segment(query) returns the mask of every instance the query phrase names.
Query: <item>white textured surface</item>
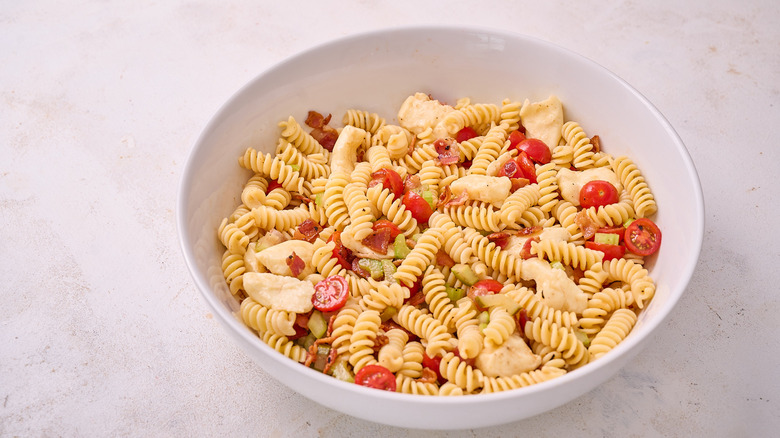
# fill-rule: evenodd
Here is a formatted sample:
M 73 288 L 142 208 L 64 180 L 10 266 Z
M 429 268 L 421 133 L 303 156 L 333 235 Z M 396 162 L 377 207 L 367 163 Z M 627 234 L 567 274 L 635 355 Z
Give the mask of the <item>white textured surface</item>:
M 142 2 L 107 4 L 87 2 L 4 2 L 0 14 L 0 276 L 3 280 L 0 324 L 0 436 L 189 435 L 260 436 L 445 436 L 435 432 L 407 431 L 353 419 L 302 398 L 260 371 L 211 318 L 191 281 L 178 248 L 173 209 L 182 167 L 192 144 L 216 109 L 236 90 L 262 70 L 292 54 L 324 41 L 362 31 L 411 24 L 470 24 L 522 32 L 576 51 L 611 69 L 650 99 L 677 129 L 698 168 L 705 194 L 707 227 L 701 259 L 688 290 L 659 336 L 628 366 L 604 386 L 560 408 L 516 424 L 446 435 L 613 436 L 771 436 L 780 426 L 780 343 L 778 243 L 777 173 L 780 154 L 774 141 L 780 134 L 780 9 L 774 1 L 662 2 L 580 2 L 565 7 L 556 2 L 339 2 L 236 2 L 231 5 L 187 2 Z

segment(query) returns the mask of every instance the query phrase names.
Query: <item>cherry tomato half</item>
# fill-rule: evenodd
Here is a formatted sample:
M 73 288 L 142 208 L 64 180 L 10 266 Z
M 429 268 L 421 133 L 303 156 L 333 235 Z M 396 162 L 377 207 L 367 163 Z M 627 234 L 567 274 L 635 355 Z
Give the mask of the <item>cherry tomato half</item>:
M 516 159 L 518 164 L 522 171 L 524 175 L 524 177 L 530 181 L 530 183 L 537 183 L 536 173 L 536 169 L 533 162 L 526 152 L 521 151 Z
M 404 184 L 399 174 L 391 169 L 383 168 L 371 174 L 372 179 L 368 186 L 373 186 L 377 184 L 382 184 L 383 187 L 389 189 L 394 195 L 396 197 L 400 196 L 404 190 Z
M 273 190 L 277 188 L 281 188 L 283 187 L 281 183 L 276 180 L 271 180 L 268 184 L 266 191 L 266 193 L 270 193 Z
M 366 365 L 357 372 L 355 376 L 355 383 L 359 385 L 377 389 L 395 392 L 396 390 L 396 382 L 394 374 L 383 366 L 376 364 Z
M 351 269 L 351 264 L 350 259 L 351 253 L 349 249 L 343 246 L 341 242 L 340 235 L 340 231 L 336 231 L 329 237 L 327 242 L 335 242 L 335 247 L 333 251 L 332 256 L 337 259 L 337 260 L 342 267 L 346 269 Z
M 518 151 L 525 152 L 535 162 L 542 164 L 546 164 L 550 162 L 551 158 L 551 152 L 549 147 L 541 140 L 533 138 L 529 138 L 520 142 L 516 147 Z
M 470 286 L 467 292 L 467 296 L 475 302 L 475 305 L 479 311 L 487 310 L 476 304 L 476 297 L 495 294 L 500 292 L 504 285 L 501 283 L 493 279 L 483 279 Z
M 426 223 L 433 212 L 430 204 L 421 196 L 415 192 L 409 191 L 404 194 L 402 199 L 402 203 L 411 214 L 414 219 L 419 223 Z
M 513 132 L 509 134 L 508 139 L 510 143 L 510 148 L 514 148 L 519 144 L 526 139 L 525 135 L 519 131 L 513 131 Z
M 630 223 L 626 229 L 624 237 L 626 247 L 633 253 L 643 256 L 647 256 L 656 252 L 659 248 L 661 244 L 662 236 L 661 232 L 657 225 L 651 220 L 646 218 L 640 218 Z
M 447 381 L 445 380 L 440 371 L 440 365 L 442 358 L 441 356 L 434 356 L 433 358 L 429 357 L 426 353 L 423 353 L 423 358 L 422 363 L 423 367 L 429 368 L 435 372 L 437 377 L 437 381 L 441 384 Z
M 323 312 L 329 312 L 337 310 L 344 306 L 350 294 L 348 284 L 346 279 L 339 275 L 332 275 L 323 280 L 319 281 L 314 288 L 315 292 L 312 296 L 312 302 L 315 308 Z
M 514 159 L 508 159 L 500 168 L 498 174 L 499 177 L 508 177 L 513 179 L 524 178 L 525 177 L 516 160 Z
M 621 245 L 614 245 L 610 244 L 598 243 L 590 241 L 585 242 L 585 247 L 592 250 L 604 252 L 604 256 L 603 260 L 610 260 L 624 257 L 625 251 L 625 247 Z
M 469 140 L 478 136 L 478 134 L 473 128 L 469 127 L 465 127 L 458 131 L 455 138 L 458 143 L 463 142 Z
M 580 191 L 579 198 L 580 203 L 583 208 L 598 207 L 616 203 L 619 199 L 619 194 L 614 185 L 607 181 L 599 180 L 594 180 L 585 184 Z

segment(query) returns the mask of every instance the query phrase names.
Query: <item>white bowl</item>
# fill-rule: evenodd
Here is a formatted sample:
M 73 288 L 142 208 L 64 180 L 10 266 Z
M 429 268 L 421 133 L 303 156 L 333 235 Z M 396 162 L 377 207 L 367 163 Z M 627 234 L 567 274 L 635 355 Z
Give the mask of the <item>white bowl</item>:
M 544 41 L 525 36 L 488 30 L 440 27 L 419 27 L 379 31 L 341 39 L 303 52 L 261 74 L 236 93 L 215 115 L 196 142 L 186 165 L 179 192 L 177 219 L 183 254 L 199 291 L 225 329 L 264 370 L 298 393 L 326 406 L 366 420 L 407 428 L 456 429 L 490 426 L 527 418 L 566 403 L 603 383 L 634 357 L 674 307 L 686 287 L 697 262 L 703 235 L 703 198 L 696 170 L 681 140 L 663 116 L 642 95 L 612 73 L 588 59 Z M 341 117 L 348 108 L 360 108 L 393 117 L 404 99 L 418 90 L 450 103 L 465 95 L 475 102 L 500 103 L 503 98 L 541 100 L 555 93 L 563 103 L 567 120 L 577 120 L 589 134 L 599 134 L 605 149 L 614 156 L 626 154 L 638 165 L 654 193 L 659 209 L 655 220 L 663 231 L 663 246 L 649 272 L 657 284 L 657 293 L 629 336 L 611 352 L 599 360 L 551 381 L 508 392 L 458 397 L 425 397 L 386 392 L 344 383 L 285 358 L 266 345 L 233 315 L 238 307 L 224 283 L 220 267 L 223 250 L 215 234 L 218 226 L 240 203 L 240 190 L 250 174 L 240 171 L 236 160 L 249 145 L 271 153 L 279 134 L 277 123 L 292 115 L 301 122 L 309 109 Z

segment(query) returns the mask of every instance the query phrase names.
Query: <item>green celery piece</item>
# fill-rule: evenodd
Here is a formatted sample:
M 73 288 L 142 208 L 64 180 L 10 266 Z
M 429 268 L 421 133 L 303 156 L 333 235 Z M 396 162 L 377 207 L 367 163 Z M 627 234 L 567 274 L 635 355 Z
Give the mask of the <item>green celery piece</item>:
M 456 264 L 450 269 L 454 274 L 458 280 L 469 286 L 474 284 L 479 281 L 479 277 L 475 274 L 469 265 L 463 264 Z
M 397 309 L 394 307 L 390 306 L 390 307 L 385 308 L 383 312 L 379 315 L 383 323 L 390 319 L 396 314 L 397 314 Z
M 307 326 L 311 333 L 318 339 L 323 337 L 327 331 L 327 327 L 328 323 L 324 317 L 321 312 L 315 309 L 310 316 L 308 321 Z
M 394 275 L 397 270 L 396 266 L 394 265 L 392 261 L 388 260 L 382 260 L 382 262 L 384 273 L 384 279 L 392 284 L 398 283 L 396 279 L 395 279 Z
M 322 205 L 323 207 L 323 193 L 316 193 L 314 197 L 316 205 L 321 207 Z
M 549 263 L 552 268 L 564 270 L 565 268 L 563 264 L 559 261 L 553 261 Z
M 594 236 L 594 242 L 600 244 L 619 245 L 619 239 L 620 239 L 619 235 L 611 233 L 600 233 L 596 232 Z
M 466 291 L 464 289 L 451 287 L 449 286 L 445 286 L 445 289 L 449 298 L 452 302 L 456 302 L 462 298 L 466 295 Z
M 431 209 L 435 210 L 436 208 L 435 201 L 435 197 L 432 191 L 426 190 L 424 190 L 421 195 L 426 202 L 430 205 Z
M 394 258 L 398 259 L 402 259 L 407 257 L 411 250 L 406 243 L 406 238 L 403 234 L 399 234 L 395 239 L 394 246 Z

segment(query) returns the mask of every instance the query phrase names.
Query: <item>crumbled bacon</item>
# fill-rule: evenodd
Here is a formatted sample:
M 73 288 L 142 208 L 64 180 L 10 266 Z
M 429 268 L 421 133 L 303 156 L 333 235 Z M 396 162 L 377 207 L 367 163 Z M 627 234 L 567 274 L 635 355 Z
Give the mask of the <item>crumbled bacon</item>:
M 389 338 L 383 333 L 379 333 L 376 337 L 373 347 L 374 351 L 377 352 L 385 345 L 387 345 L 389 341 Z
M 421 377 L 414 380 L 421 383 L 436 383 L 438 380 L 438 376 L 436 372 L 430 368 L 426 367 L 422 369 Z
M 452 268 L 455 264 L 455 262 L 444 250 L 440 249 L 436 255 L 436 265 L 446 266 Z
M 316 111 L 309 111 L 306 118 L 305 123 L 308 126 L 312 128 L 322 128 L 323 126 L 328 124 L 331 119 L 332 114 L 328 114 L 326 118 L 320 113 Z
M 445 190 L 445 191 L 440 198 L 445 198 L 444 200 L 440 199 L 440 205 L 443 205 L 444 207 L 453 206 L 464 205 L 469 199 L 468 193 L 465 191 L 454 197 L 449 190 L 449 185 Z
M 407 334 L 409 338 L 409 342 L 420 340 L 417 336 L 394 321 L 391 318 L 381 323 L 380 328 L 385 333 L 393 329 L 398 329 L 403 331 Z
M 493 243 L 498 247 L 502 249 L 506 246 L 508 242 L 511 235 L 507 232 L 498 232 L 496 233 L 492 233 L 486 236 L 489 241 Z
M 413 306 L 417 306 L 425 302 L 425 296 L 421 290 L 419 290 L 404 301 L 405 304 Z
M 535 241 L 535 242 L 539 242 L 539 237 L 534 237 L 536 238 L 531 238 L 527 239 L 522 248 L 520 252 L 520 257 L 524 260 L 531 259 L 529 258 L 537 257 L 536 255 L 531 253 L 531 243 Z
M 305 262 L 293 251 L 292 254 L 286 258 L 286 263 L 290 268 L 294 277 L 297 277 L 305 268 Z
M 438 139 L 433 143 L 434 148 L 438 155 L 437 160 L 440 165 L 448 165 L 458 163 L 460 154 L 458 145 L 454 138 L 446 138 Z
M 522 236 L 530 236 L 538 234 L 542 232 L 543 228 L 538 225 L 533 226 L 521 228 L 518 232 L 517 235 Z
M 469 358 L 467 359 L 462 357 L 459 352 L 458 348 L 457 347 L 451 351 L 458 357 L 462 360 L 461 361 L 472 367 L 475 367 L 476 363 L 476 358 Z
M 593 147 L 592 152 L 596 153 L 601 151 L 600 142 L 600 138 L 598 135 L 594 135 L 590 140 L 590 142 Z
M 375 230 L 365 238 L 363 239 L 361 243 L 370 249 L 380 254 L 386 254 L 388 250 L 391 241 L 393 240 L 392 235 L 392 231 L 388 228 L 380 228 Z
M 419 189 L 422 185 L 419 175 L 407 174 L 404 180 L 404 190 L 405 192 L 409 191 L 413 191 Z
M 316 222 L 309 218 L 307 219 L 297 227 L 293 235 L 293 239 L 306 241 L 312 243 L 316 240 L 320 233 L 321 229 L 320 225 Z
M 582 210 L 576 214 L 574 218 L 574 221 L 582 232 L 584 240 L 587 240 L 594 236 L 598 228 L 597 224 L 594 223 L 587 214 L 585 210 Z
M 524 178 L 510 178 L 511 184 L 511 192 L 513 192 L 520 188 L 527 186 L 530 182 L 528 179 Z
M 370 272 L 364 268 L 359 265 L 359 258 L 355 258 L 352 262 L 352 266 L 351 268 L 354 273 L 360 277 L 365 278 L 371 278 L 372 276 Z
M 328 124 L 332 116 L 330 113 L 326 118 L 316 111 L 309 111 L 305 123 L 309 127 L 313 128 L 310 134 L 328 151 L 332 151 L 338 136 L 338 131 L 329 125 Z

